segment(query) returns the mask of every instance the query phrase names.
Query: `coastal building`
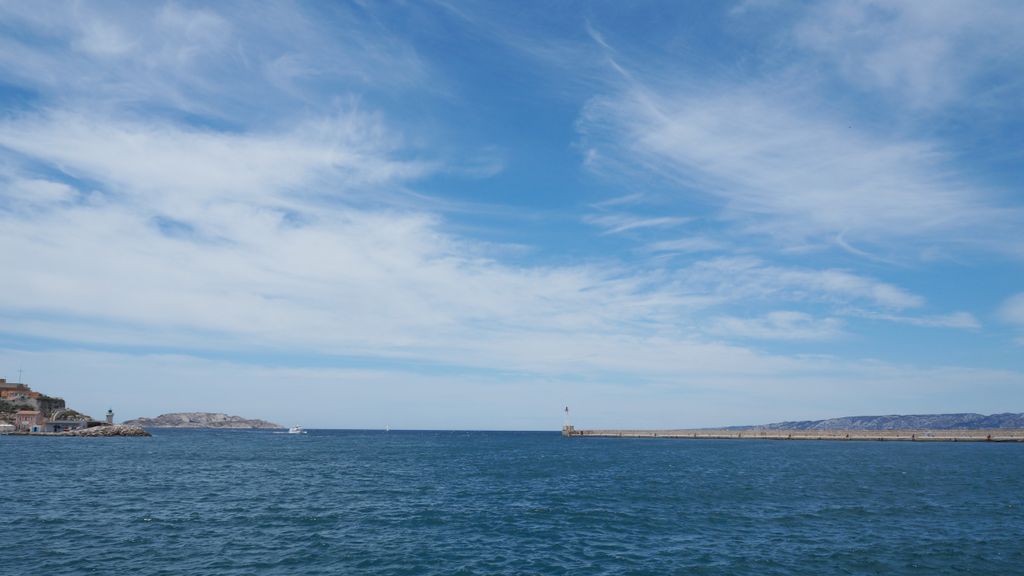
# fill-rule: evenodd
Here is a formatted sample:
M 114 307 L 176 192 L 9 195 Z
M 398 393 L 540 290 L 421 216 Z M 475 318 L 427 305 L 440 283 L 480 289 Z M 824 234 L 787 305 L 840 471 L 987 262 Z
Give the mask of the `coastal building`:
M 42 428 L 42 431 L 49 432 L 64 432 L 88 428 L 89 424 L 89 420 L 50 420 L 45 423 Z
M 24 432 L 42 432 L 46 424 L 46 419 L 44 415 L 37 410 L 20 410 L 15 415 L 15 426 L 16 430 Z
M 22 384 L 18 384 L 13 387 L 9 387 L 4 389 L 0 389 L 0 399 L 16 406 L 25 406 L 43 413 L 45 415 L 50 414 L 57 410 L 63 409 L 67 406 L 62 398 L 52 397 L 31 390 L 29 387 Z
M 21 400 L 25 400 L 33 396 L 34 393 L 26 386 L 15 388 L 9 388 L 0 390 L 0 398 L 9 402 Z
M 31 390 L 26 384 L 8 382 L 4 379 L 0 378 L 0 400 L 11 401 L 11 399 L 31 392 Z
M 0 391 L 22 388 L 28 388 L 24 384 L 18 383 L 8 382 L 5 378 L 0 378 Z
M 62 431 L 88 427 L 91 418 L 74 410 L 68 410 L 63 398 L 49 396 L 34 390 L 22 383 L 8 382 L 5 378 L 0 378 L 0 424 L 8 423 L 13 425 L 16 431 L 27 432 Z M 93 422 L 95 426 L 102 422 Z

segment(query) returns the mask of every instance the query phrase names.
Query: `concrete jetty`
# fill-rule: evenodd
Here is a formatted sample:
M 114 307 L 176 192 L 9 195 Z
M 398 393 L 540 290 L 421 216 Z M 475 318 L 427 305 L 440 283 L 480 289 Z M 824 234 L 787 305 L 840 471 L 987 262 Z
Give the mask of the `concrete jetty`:
M 1024 442 L 1024 429 L 944 430 L 801 430 L 755 429 L 738 430 L 732 429 L 681 429 L 659 430 L 620 429 L 577 429 L 568 424 L 562 430 L 562 435 L 568 437 L 636 438 L 652 438 L 734 440 L 810 440 L 837 441 L 899 441 L 922 442 Z

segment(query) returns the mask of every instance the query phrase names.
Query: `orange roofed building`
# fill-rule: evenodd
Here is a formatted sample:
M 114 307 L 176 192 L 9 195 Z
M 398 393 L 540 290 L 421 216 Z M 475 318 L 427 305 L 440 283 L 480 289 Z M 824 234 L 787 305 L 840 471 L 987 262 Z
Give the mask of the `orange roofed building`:
M 29 432 L 38 432 L 43 430 L 46 422 L 46 418 L 41 412 L 34 410 L 21 410 L 16 413 L 15 418 L 15 426 L 18 431 Z

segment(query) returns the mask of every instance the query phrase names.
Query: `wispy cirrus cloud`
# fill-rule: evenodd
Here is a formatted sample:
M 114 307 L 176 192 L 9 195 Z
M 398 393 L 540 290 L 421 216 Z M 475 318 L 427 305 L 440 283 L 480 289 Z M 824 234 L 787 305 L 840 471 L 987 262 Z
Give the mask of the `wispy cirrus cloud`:
M 709 237 L 699 235 L 653 242 L 646 246 L 646 249 L 656 253 L 671 253 L 675 252 L 688 253 L 701 252 L 722 251 L 729 247 L 728 243 Z
M 246 124 L 242 116 L 254 116 L 270 126 L 293 120 L 296 101 L 306 113 L 328 111 L 346 94 L 377 89 L 435 91 L 441 89 L 441 78 L 429 76 L 427 64 L 407 41 L 384 25 L 371 6 L 334 6 L 324 11 L 346 33 L 336 34 L 306 11 L 281 1 L 252 5 L 230 2 L 201 8 L 173 2 L 140 4 L 131 2 L 85 4 L 69 0 L 50 2 L 45 12 L 27 4 L 3 3 L 0 15 L 20 32 L 16 35 L 0 35 L 0 67 L 10 80 L 29 86 L 41 97 L 64 104 L 87 101 L 91 110 L 143 113 L 151 117 L 190 114 L 236 126 Z
M 776 10 L 773 26 L 761 30 L 769 3 L 745 3 L 732 12 L 731 24 L 772 38 L 775 46 L 742 61 L 740 74 L 723 62 L 719 68 L 700 59 L 712 57 L 685 49 L 661 59 L 647 57 L 597 24 L 587 23 L 594 51 L 603 55 L 605 78 L 582 109 L 577 124 L 586 168 L 608 180 L 633 184 L 659 178 L 661 185 L 647 186 L 689 208 L 711 208 L 729 232 L 772 247 L 816 250 L 837 248 L 871 261 L 890 262 L 932 257 L 936 253 L 982 252 L 1018 258 L 1024 210 L 1012 191 L 965 168 L 972 150 L 904 112 L 949 114 L 951 105 L 985 111 L 976 114 L 985 126 L 998 126 L 1020 99 L 1004 97 L 1021 89 L 1020 61 L 1024 46 L 1015 32 L 1021 15 L 1003 3 L 985 2 L 967 7 L 950 1 L 924 6 L 911 2 L 882 3 L 865 0 L 836 0 L 805 9 Z M 1013 150 L 993 149 L 994 156 L 1015 155 Z M 850 84 L 862 92 L 857 100 L 849 97 Z M 830 75 L 832 67 L 842 70 L 837 78 Z
M 280 134 L 223 134 L 189 128 L 94 119 L 65 115 L 0 122 L 0 145 L 73 178 L 67 182 L 12 176 L 10 189 L 46 192 L 10 194 L 17 202 L 0 212 L 1 266 L 20 270 L 0 297 L 8 328 L 43 337 L 66 337 L 125 345 L 148 333 L 163 345 L 300 347 L 305 350 L 544 372 L 615 370 L 662 375 L 699 356 L 708 370 L 747 370 L 787 363 L 746 349 L 702 340 L 699 317 L 716 305 L 753 300 L 875 306 L 885 310 L 920 307 L 923 298 L 883 282 L 842 271 L 778 267 L 753 258 L 723 258 L 698 262 L 675 273 L 639 270 L 608 260 L 569 266 L 513 266 L 489 256 L 486 247 L 447 232 L 442 219 L 429 213 L 368 205 L 364 191 L 404 185 L 429 170 L 419 161 L 398 160 L 386 128 L 364 126 L 368 118 L 344 117 L 328 128 Z M 27 309 L 43 314 L 43 318 L 19 316 Z
M 845 312 L 852 316 L 931 328 L 945 328 L 969 330 L 978 330 L 983 326 L 974 315 L 964 311 L 935 315 L 910 316 L 859 310 L 849 310 Z
M 800 111 L 781 97 L 748 86 L 709 91 L 689 85 L 653 87 L 627 81 L 621 92 L 592 99 L 582 113 L 580 124 L 586 142 L 594 152 L 588 157 L 596 170 L 652 170 L 676 185 L 681 196 L 717 200 L 723 217 L 743 232 L 768 234 L 789 242 L 812 240 L 833 242 L 836 237 L 890 251 L 895 239 L 972 242 L 966 231 L 989 225 L 1007 232 L 1020 210 L 1001 207 L 996 200 L 945 167 L 948 156 L 937 143 L 914 139 L 880 138 L 828 116 Z M 634 167 L 622 166 L 625 157 Z
M 429 161 L 391 159 L 399 144 L 396 133 L 388 132 L 374 115 L 352 111 L 294 125 L 285 131 L 248 133 L 224 132 L 160 121 L 125 120 L 66 110 L 8 119 L 0 124 L 0 145 L 24 158 L 41 160 L 63 169 L 69 176 L 103 182 L 110 193 L 124 191 L 126 199 L 144 196 L 155 203 L 168 202 L 168 209 L 200 204 L 204 198 L 229 199 L 257 199 L 285 191 L 296 191 L 330 172 L 343 179 L 345 186 L 334 191 L 338 194 L 352 193 L 367 185 L 412 178 L 431 171 Z
M 644 368 L 654 349 L 716 350 L 723 358 L 737 354 L 756 360 L 757 353 L 694 341 L 683 331 L 654 348 L 640 336 L 646 327 L 658 325 L 677 332 L 679 310 L 693 308 L 701 299 L 658 285 L 657 275 L 638 274 L 619 265 L 512 266 L 488 256 L 487 246 L 448 232 L 437 214 L 389 205 L 385 190 L 407 184 L 431 169 L 418 161 L 401 159 L 388 130 L 357 113 L 283 133 L 226 133 L 167 124 L 96 118 L 67 112 L 0 123 L 0 143 L 21 159 L 7 176 L 0 234 L 4 247 L 0 264 L 21 271 L 0 297 L 7 329 L 34 336 L 128 346 L 142 339 L 160 346 L 301 349 L 307 353 L 355 355 L 539 371 L 618 369 L 662 372 L 666 366 Z M 48 170 L 29 178 L 42 165 Z
M 998 317 L 1005 323 L 1012 325 L 1018 329 L 1024 332 L 1024 292 L 1010 296 L 1002 303 L 998 310 Z M 1017 344 L 1024 346 L 1024 333 L 1015 340 Z
M 1010 297 L 1004 302 L 1000 308 L 999 314 L 1003 321 L 1020 326 L 1024 326 L 1024 293 L 1020 293 Z
M 711 318 L 709 333 L 734 338 L 742 338 L 762 340 L 802 340 L 819 341 L 833 339 L 843 335 L 843 320 L 836 318 L 826 318 L 820 319 L 806 313 L 793 311 L 774 311 L 759 317 L 748 318 L 729 316 Z
M 912 108 L 937 111 L 950 104 L 961 106 L 1020 106 L 1001 98 L 1006 86 L 992 90 L 993 85 L 978 80 L 1002 74 L 1016 75 L 1018 87 L 1022 68 L 1018 56 L 1024 47 L 1019 31 L 1024 24 L 1024 16 L 1012 5 L 997 1 L 984 1 L 967 4 L 955 1 L 917 2 L 912 1 L 882 2 L 871 0 L 845 0 L 821 3 L 813 7 L 795 27 L 794 36 L 797 43 L 819 55 L 830 65 L 834 65 L 845 79 L 862 90 L 879 91 Z
M 841 306 L 854 302 L 862 302 L 884 310 L 901 310 L 919 308 L 925 304 L 925 298 L 890 283 L 838 269 L 821 270 L 774 265 L 757 258 L 748 257 L 722 257 L 699 261 L 679 271 L 679 276 L 691 289 L 711 294 L 722 295 L 735 300 L 745 300 L 821 302 Z
M 656 228 L 654 229 L 671 228 L 684 224 L 692 220 L 691 218 L 667 216 L 645 217 L 619 213 L 613 214 L 600 214 L 588 215 L 583 217 L 584 222 L 604 229 L 604 234 L 617 234 L 634 230 Z

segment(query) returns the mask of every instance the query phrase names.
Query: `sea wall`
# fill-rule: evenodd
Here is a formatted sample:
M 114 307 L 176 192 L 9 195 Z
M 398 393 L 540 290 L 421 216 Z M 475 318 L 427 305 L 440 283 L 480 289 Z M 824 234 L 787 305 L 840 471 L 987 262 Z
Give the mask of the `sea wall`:
M 607 429 L 579 430 L 570 426 L 563 429 L 563 435 L 569 437 L 669 438 L 684 439 L 733 439 L 756 440 L 815 440 L 852 441 L 981 442 L 1024 442 L 1024 429 L 950 430 L 749 430 L 674 429 L 670 430 Z

